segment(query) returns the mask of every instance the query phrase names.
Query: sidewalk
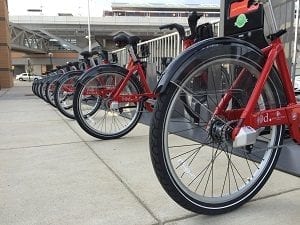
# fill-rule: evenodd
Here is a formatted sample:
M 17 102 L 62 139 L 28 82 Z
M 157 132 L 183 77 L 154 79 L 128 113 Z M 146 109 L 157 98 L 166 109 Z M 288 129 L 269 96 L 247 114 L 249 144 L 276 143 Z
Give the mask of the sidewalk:
M 16 82 L 16 86 L 8 90 L 0 89 L 0 225 L 129 225 L 233 225 L 237 224 L 250 225 L 275 225 L 300 224 L 300 178 L 280 172 L 275 171 L 263 189 L 253 200 L 237 210 L 227 214 L 216 216 L 208 216 L 195 214 L 185 210 L 170 199 L 159 184 L 151 165 L 148 143 L 148 127 L 140 124 L 127 136 L 117 140 L 104 141 L 96 139 L 84 133 L 76 122 L 63 117 L 57 110 L 32 94 L 30 83 L 26 82 Z

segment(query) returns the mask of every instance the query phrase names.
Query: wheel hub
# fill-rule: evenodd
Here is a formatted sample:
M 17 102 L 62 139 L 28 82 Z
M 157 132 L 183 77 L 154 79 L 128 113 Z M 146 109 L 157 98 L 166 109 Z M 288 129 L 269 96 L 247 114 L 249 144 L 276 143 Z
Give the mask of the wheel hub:
M 213 121 L 210 128 L 210 134 L 213 140 L 217 143 L 223 142 L 232 144 L 232 143 L 231 135 L 233 130 L 232 124 L 233 126 L 233 122 L 225 122 L 218 119 L 217 119 Z

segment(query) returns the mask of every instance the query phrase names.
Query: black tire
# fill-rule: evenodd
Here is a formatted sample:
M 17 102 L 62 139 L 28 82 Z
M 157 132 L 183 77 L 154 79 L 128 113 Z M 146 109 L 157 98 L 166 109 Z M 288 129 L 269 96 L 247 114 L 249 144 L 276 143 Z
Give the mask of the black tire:
M 250 200 L 263 186 L 271 174 L 280 154 L 284 125 L 265 127 L 257 130 L 258 136 L 255 145 L 233 148 L 230 133 L 237 121 L 227 119 L 226 115 L 220 116 L 214 115 L 215 109 L 236 78 L 242 71 L 245 75 L 235 88 L 231 90 L 231 101 L 225 110 L 239 109 L 244 108 L 255 85 L 256 80 L 262 68 L 262 54 L 253 51 L 253 57 L 237 55 L 245 48 L 237 45 L 217 45 L 201 50 L 191 57 L 187 63 L 183 65 L 182 74 L 177 78 L 176 83 L 170 81 L 165 92 L 159 95 L 150 127 L 150 147 L 152 163 L 156 174 L 161 184 L 170 197 L 184 208 L 194 212 L 206 214 L 219 214 L 233 210 Z M 278 73 L 273 69 L 257 104 L 256 111 L 264 109 L 281 107 L 281 99 L 279 93 L 283 88 L 278 84 Z M 197 124 L 186 111 L 185 102 L 181 100 L 181 95 L 186 95 L 198 103 L 201 107 L 196 113 L 198 120 Z M 193 80 L 208 72 L 208 83 L 201 92 L 197 92 L 191 87 Z M 205 102 L 199 102 L 199 93 L 207 98 Z M 222 67 L 227 69 L 227 73 L 220 73 Z
M 39 94 L 39 87 L 40 83 L 43 79 L 39 80 L 38 80 L 35 86 L 34 91 L 35 95 L 39 97 L 40 97 Z
M 49 103 L 48 99 L 46 97 L 46 89 L 48 80 L 52 77 L 48 77 L 42 82 L 41 83 L 39 87 L 39 95 L 45 102 Z
M 50 79 L 49 80 L 47 83 L 45 91 L 45 95 L 48 102 L 54 107 L 56 107 L 56 105 L 54 99 L 54 95 L 57 84 L 56 81 L 59 79 L 60 75 L 56 75 L 54 76 Z
M 74 94 L 75 90 L 74 90 L 77 79 L 82 75 L 83 71 L 73 71 L 63 76 L 59 79 L 57 81 L 56 90 L 55 88 L 54 96 L 55 106 L 56 104 L 58 110 L 65 116 L 71 119 L 75 119 L 75 116 L 73 110 L 73 102 Z M 64 90 L 65 87 L 68 86 L 68 90 Z
M 135 127 L 139 120 L 142 113 L 143 104 L 142 102 L 132 103 L 116 103 L 113 109 L 109 96 L 111 92 L 126 75 L 126 70 L 116 67 L 104 66 L 99 69 L 96 75 L 91 76 L 87 73 L 85 74 L 87 78 L 77 84 L 73 104 L 75 117 L 82 129 L 92 136 L 101 139 L 115 139 L 123 136 L 130 132 Z M 138 80 L 132 77 L 128 82 L 127 86 L 124 89 L 127 94 L 133 93 L 138 94 L 142 94 L 142 89 Z M 102 90 L 106 91 L 105 98 L 97 93 L 92 93 L 92 90 L 97 91 Z
M 38 82 L 38 84 L 36 88 L 36 92 L 38 97 L 42 99 L 43 99 L 41 89 L 43 88 L 41 87 L 47 78 L 48 77 L 44 78 Z
M 35 88 L 36 90 L 36 86 L 38 81 L 36 80 L 32 83 L 32 87 L 31 88 L 34 95 L 36 95 Z

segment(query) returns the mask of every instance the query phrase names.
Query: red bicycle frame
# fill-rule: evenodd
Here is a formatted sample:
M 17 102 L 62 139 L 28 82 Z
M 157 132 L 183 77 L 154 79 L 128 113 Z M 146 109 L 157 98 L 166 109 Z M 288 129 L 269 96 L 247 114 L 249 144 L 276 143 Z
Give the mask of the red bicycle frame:
M 129 50 L 129 61 L 127 66 L 128 72 L 125 77 L 125 78 L 120 81 L 117 86 L 112 89 L 104 88 L 93 90 L 89 90 L 84 93 L 87 94 L 94 94 L 104 96 L 110 95 L 111 102 L 131 102 L 135 103 L 139 102 L 143 99 L 155 99 L 156 95 L 150 88 L 148 84 L 145 72 L 142 66 L 142 63 L 138 60 L 134 60 L 135 56 L 133 52 Z M 122 92 L 126 86 L 131 77 L 136 75 L 138 73 L 138 78 L 140 82 L 142 89 L 142 94 L 135 93 L 127 94 L 122 94 Z M 194 40 L 189 39 L 185 39 L 183 42 L 184 49 L 185 49 L 194 44 Z M 153 108 L 151 103 L 144 101 L 144 105 L 147 111 L 152 112 Z
M 128 65 L 128 72 L 126 76 L 120 83 L 119 87 L 113 90 L 112 94 L 111 92 L 112 101 L 123 102 L 139 102 L 142 98 L 151 99 L 155 98 L 156 96 L 151 90 L 147 82 L 146 75 L 143 68 L 142 69 L 142 64 L 138 61 L 134 62 L 134 61 L 130 56 L 130 59 Z M 128 95 L 121 94 L 122 91 L 125 87 L 127 83 L 130 79 L 135 73 L 136 71 L 139 76 L 139 80 L 142 86 L 143 92 L 140 94 L 126 94 Z M 152 112 L 153 110 L 150 104 L 145 103 L 146 110 Z
M 238 76 L 238 77 L 229 90 L 223 97 L 213 115 L 221 115 L 231 117 L 230 120 L 234 119 L 238 120 L 237 126 L 233 129 L 232 136 L 233 141 L 238 134 L 242 127 L 249 126 L 255 129 L 262 127 L 284 124 L 288 126 L 291 136 L 296 142 L 300 144 L 300 104 L 297 104 L 286 59 L 282 42 L 279 37 L 271 42 L 270 45 L 262 50 L 266 58 L 266 61 L 263 67 L 254 89 L 245 108 L 240 110 L 226 110 L 227 107 L 231 98 L 230 90 L 233 90 L 243 75 L 243 70 Z M 265 85 L 274 62 L 276 62 L 276 66 L 283 85 L 284 92 L 287 100 L 287 106 L 278 108 L 263 110 L 254 113 L 254 110 Z

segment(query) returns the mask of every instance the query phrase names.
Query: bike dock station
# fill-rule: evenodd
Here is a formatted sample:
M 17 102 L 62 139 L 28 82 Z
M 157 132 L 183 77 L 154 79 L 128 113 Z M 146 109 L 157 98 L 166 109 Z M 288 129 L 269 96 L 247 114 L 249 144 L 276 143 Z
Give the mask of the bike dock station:
M 148 137 L 148 127 L 140 124 L 126 137 L 110 141 L 104 141 L 96 139 L 88 135 L 73 121 L 59 114 L 57 110 L 33 96 L 30 87 L 30 83 L 17 82 L 12 89 L 0 89 L 0 112 L 1 132 L 0 155 L 1 169 L 0 175 L 2 182 L 0 195 L 2 200 L 0 206 L 1 210 L 0 217 L 1 224 L 11 225 L 22 224 L 54 224 L 58 225 L 73 224 L 108 224 L 121 225 L 134 224 L 145 225 L 176 224 L 202 225 L 209 223 L 213 225 L 224 224 L 251 224 L 258 219 L 267 225 L 296 224 L 300 222 L 299 213 L 300 199 L 299 178 L 279 171 L 275 171 L 266 185 L 255 199 L 232 213 L 216 216 L 197 215 L 183 209 L 173 202 L 160 186 L 153 172 L 149 156 Z
M 283 148 L 277 166 L 263 188 L 247 203 L 234 211 L 216 216 L 193 213 L 176 204 L 163 189 L 156 176 L 158 171 L 153 171 L 153 164 L 155 160 L 149 152 L 149 127 L 152 113 L 144 109 L 140 123 L 124 136 L 110 140 L 102 140 L 87 134 L 76 121 L 61 114 L 57 109 L 36 96 L 31 82 L 14 81 L 14 87 L 0 90 L 0 225 L 46 225 L 50 224 L 61 225 L 75 224 L 92 225 L 201 225 L 237 224 L 288 225 L 300 224 L 299 210 L 300 206 L 300 147 L 289 138 L 284 139 Z M 233 158 L 250 154 L 252 149 L 245 147 L 242 152 L 229 151 L 222 155 L 217 142 L 204 142 L 211 138 L 225 143 L 229 140 L 226 132 L 232 128 L 230 123 L 224 125 L 224 121 L 215 120 L 204 125 L 210 119 L 217 102 L 224 98 L 223 83 L 228 80 L 219 79 L 226 71 L 235 70 L 235 64 L 227 64 L 222 61 L 215 67 L 205 67 L 205 73 L 191 73 L 196 78 L 185 84 L 195 95 L 179 90 L 176 98 L 182 100 L 169 105 L 175 109 L 169 115 L 171 126 L 163 135 L 169 136 L 163 141 L 170 142 L 170 152 L 175 149 L 174 157 L 166 158 L 166 164 L 173 160 L 179 164 L 179 174 L 177 182 L 183 176 L 190 185 L 205 171 L 209 175 L 201 177 L 205 186 L 210 186 L 208 192 L 214 192 L 214 182 L 209 182 L 210 175 L 218 179 L 225 190 L 226 176 L 236 176 L 233 172 L 241 165 L 237 164 L 228 165 Z M 154 88 L 164 68 L 162 61 L 175 57 L 184 49 L 176 33 L 138 44 L 139 48 L 144 44 L 148 45 L 151 53 L 147 70 L 147 77 L 150 88 Z M 222 28 L 220 34 L 248 39 L 256 38 L 252 43 L 262 47 L 261 24 L 251 20 L 262 16 L 261 12 L 255 10 L 256 15 L 229 22 L 225 10 L 231 2 L 242 2 L 238 0 L 221 1 L 221 22 L 215 25 Z M 105 114 L 105 118 L 117 112 L 121 113 L 134 107 L 125 102 L 130 95 L 125 95 L 124 107 L 119 109 L 119 103 L 107 101 L 101 108 L 102 101 L 92 95 L 109 94 L 94 87 L 110 86 L 118 79 L 104 80 L 99 79 L 91 85 L 92 89 L 81 92 L 89 96 L 85 99 L 81 96 L 82 102 L 93 102 L 85 105 L 101 110 L 111 104 Z M 274 0 L 277 16 L 288 31 L 285 42 L 289 63 L 293 64 L 293 18 L 294 1 L 287 0 L 285 4 L 278 0 Z M 249 165 L 244 167 L 250 176 L 243 176 L 242 188 L 251 182 L 261 164 L 255 164 L 261 149 L 258 148 L 257 158 L 245 157 L 254 161 L 254 174 Z M 211 163 L 216 170 L 204 168 L 200 173 L 192 163 L 196 156 L 200 156 L 207 149 L 208 154 L 200 159 Z M 222 192 L 221 197 L 230 198 L 236 190 L 230 190 L 231 183 L 239 189 L 236 177 L 229 181 L 228 196 Z M 234 109 L 241 106 L 244 99 L 242 90 L 236 95 L 241 98 L 228 104 Z M 128 54 L 122 50 L 116 50 L 120 65 L 126 64 Z M 232 30 L 232 23 L 235 28 L 251 25 L 254 33 L 246 29 L 240 33 Z M 92 124 L 94 111 L 89 111 L 81 117 Z M 181 154 L 176 152 L 180 147 L 193 149 Z M 272 132 L 267 128 L 261 131 L 267 136 Z M 217 169 L 217 157 L 224 160 Z M 209 90 L 204 96 L 201 83 Z M 251 77 L 244 82 L 250 89 Z M 211 194 L 212 202 L 220 196 Z M 268 117 L 264 117 L 261 122 L 268 122 Z M 131 116 L 125 113 L 124 120 Z M 256 139 L 262 142 L 268 142 L 263 139 Z M 198 143 L 204 144 L 197 148 Z M 134 85 L 123 90 L 131 89 Z M 236 175 L 241 176 L 237 170 Z M 200 77 L 205 80 L 196 79 Z M 212 104 L 214 108 L 210 111 Z M 190 104 L 190 108 L 185 107 Z
M 254 9 L 251 13 L 247 14 L 247 17 L 245 21 L 240 21 L 241 25 L 237 25 L 238 21 L 229 19 L 228 11 L 223 9 L 228 9 L 231 3 L 237 1 L 234 0 L 230 1 L 222 1 L 220 28 L 221 26 L 220 33 L 221 36 L 230 36 L 250 42 L 260 48 L 266 47 L 267 43 L 266 37 L 268 26 L 265 24 L 263 10 L 261 6 L 258 10 Z M 283 36 L 288 61 L 292 72 L 297 63 L 294 58 L 294 52 L 295 40 L 293 23 L 295 23 L 295 19 L 292 13 L 294 10 L 294 0 L 289 0 L 284 2 L 280 1 L 273 1 L 273 6 L 275 10 L 275 16 L 279 27 L 285 27 L 288 33 Z M 285 172 L 298 176 L 300 176 L 300 165 L 297 161 L 300 156 L 299 145 L 297 144 L 287 136 L 282 147 L 284 154 L 280 154 L 280 158 L 277 164 L 277 168 Z M 150 41 L 141 43 L 140 46 L 144 44 L 148 44 L 154 53 L 154 49 L 158 49 L 159 53 L 154 55 L 166 56 L 172 58 L 179 54 L 182 50 L 180 44 L 174 45 L 175 40 L 178 39 L 177 34 L 173 33 L 167 37 L 160 38 Z M 149 62 L 149 71 L 147 79 L 149 80 L 152 87 L 155 87 L 157 80 L 157 75 L 155 71 L 155 64 Z M 142 120 L 145 124 L 149 124 L 151 115 L 145 113 Z M 193 140 L 198 140 L 198 134 L 187 134 L 182 135 Z M 125 50 L 115 51 L 125 62 L 127 57 L 121 57 Z M 166 46 L 162 48 L 173 49 L 173 52 L 163 52 L 160 47 L 158 46 Z M 201 112 L 201 105 L 195 105 L 194 107 Z M 218 86 L 218 79 L 213 79 L 214 85 Z M 151 57 L 150 61 L 154 62 L 158 60 Z M 161 65 L 161 61 L 158 61 L 157 65 Z M 242 26 L 242 28 L 238 28 L 237 26 Z M 162 71 L 161 67 L 159 71 Z

